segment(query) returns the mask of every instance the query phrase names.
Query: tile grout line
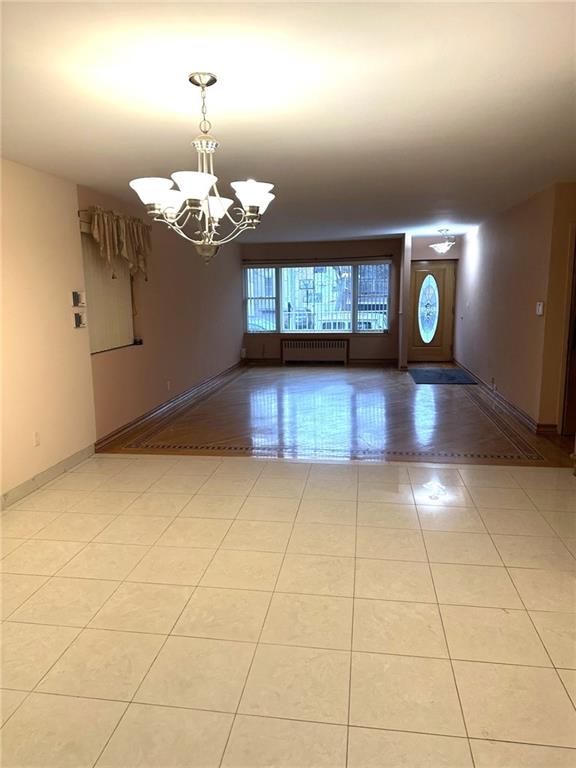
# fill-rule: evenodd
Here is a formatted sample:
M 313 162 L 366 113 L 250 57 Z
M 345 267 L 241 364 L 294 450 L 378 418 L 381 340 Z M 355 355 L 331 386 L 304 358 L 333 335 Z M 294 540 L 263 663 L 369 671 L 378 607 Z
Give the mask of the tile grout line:
M 350 733 L 351 721 L 352 687 L 352 674 L 354 643 L 354 624 L 355 620 L 356 588 L 357 554 L 358 524 L 358 517 L 360 473 L 357 474 L 355 512 L 354 553 L 353 583 L 352 586 L 352 609 L 351 624 L 350 647 L 349 670 L 348 703 L 346 737 L 346 743 L 345 764 L 347 768 L 349 764 Z

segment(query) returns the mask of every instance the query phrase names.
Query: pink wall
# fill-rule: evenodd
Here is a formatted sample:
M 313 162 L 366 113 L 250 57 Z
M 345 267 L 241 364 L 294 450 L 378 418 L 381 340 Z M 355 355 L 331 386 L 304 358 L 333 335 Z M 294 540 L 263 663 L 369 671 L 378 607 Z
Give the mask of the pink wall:
M 259 244 L 246 244 L 241 247 L 242 262 L 294 263 L 299 261 L 318 262 L 333 259 L 361 260 L 369 258 L 390 257 L 392 261 L 391 281 L 390 326 L 389 332 L 385 334 L 337 334 L 349 338 L 349 353 L 351 361 L 370 361 L 395 360 L 398 356 L 398 295 L 399 277 L 404 237 L 396 236 L 388 238 L 336 241 Z M 281 356 L 281 334 L 244 334 L 243 344 L 248 360 L 279 360 Z M 314 336 L 306 334 L 307 339 Z
M 494 383 L 497 391 L 510 403 L 520 409 L 536 423 L 546 425 L 559 424 L 559 404 L 562 398 L 561 372 L 566 350 L 563 335 L 567 322 L 567 279 L 571 257 L 569 249 L 570 222 L 576 223 L 576 184 L 551 186 L 519 204 L 493 217 L 467 236 L 459 266 L 455 332 L 455 358 L 488 384 Z M 536 316 L 536 301 L 545 301 L 545 316 Z
M 242 312 L 242 283 L 239 249 L 236 244 L 226 245 L 209 265 L 205 265 L 192 246 L 158 223 L 153 228 L 153 252 L 149 267 L 148 283 L 139 276 L 135 282 L 135 298 L 137 310 L 136 328 L 144 343 L 140 346 L 132 346 L 92 355 L 97 438 L 101 438 L 182 392 L 232 366 L 239 361 L 243 329 Z M 79 207 L 83 209 L 94 204 L 144 218 L 143 209 L 137 203 L 133 206 L 84 187 L 78 187 Z

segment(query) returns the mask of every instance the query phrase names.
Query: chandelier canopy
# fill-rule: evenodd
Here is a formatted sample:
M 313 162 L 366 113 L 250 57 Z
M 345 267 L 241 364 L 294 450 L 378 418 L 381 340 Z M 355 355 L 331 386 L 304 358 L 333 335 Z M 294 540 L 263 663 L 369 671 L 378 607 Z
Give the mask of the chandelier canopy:
M 274 184 L 259 182 L 252 179 L 230 183 L 240 204 L 229 198 L 220 196 L 217 187 L 218 177 L 214 174 L 213 157 L 220 143 L 210 135 L 211 123 L 207 118 L 206 99 L 206 89 L 217 82 L 216 75 L 197 72 L 189 75 L 189 81 L 201 89 L 201 119 L 199 126 L 201 133 L 191 142 L 197 153 L 198 164 L 196 171 L 179 171 L 171 174 L 171 179 L 155 177 L 138 178 L 130 181 L 130 186 L 138 195 L 153 220 L 161 222 L 194 245 L 200 256 L 207 262 L 216 254 L 220 246 L 233 240 L 246 230 L 256 228 L 268 206 L 275 197 L 271 192 Z M 223 221 L 227 226 L 227 233 L 219 231 Z
M 442 241 L 437 243 L 430 244 L 429 247 L 436 251 L 439 254 L 443 255 L 447 253 L 452 247 L 455 243 L 455 240 L 449 236 L 449 229 L 440 229 L 439 232 L 442 236 Z

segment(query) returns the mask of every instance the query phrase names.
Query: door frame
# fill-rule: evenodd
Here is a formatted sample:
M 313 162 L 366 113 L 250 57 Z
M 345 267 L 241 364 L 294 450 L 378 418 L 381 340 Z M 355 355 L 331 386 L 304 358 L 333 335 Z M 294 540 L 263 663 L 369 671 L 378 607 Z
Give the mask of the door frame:
M 428 362 L 432 364 L 436 362 L 440 363 L 451 362 L 454 360 L 454 343 L 456 308 L 456 296 L 458 272 L 458 259 L 444 258 L 415 259 L 410 262 L 410 275 L 408 313 L 407 344 L 407 356 L 408 362 Z M 442 264 L 448 264 L 452 265 L 453 272 L 452 289 L 452 305 L 450 323 L 450 338 L 448 358 L 440 361 L 430 360 L 415 361 L 411 359 L 412 343 L 415 331 L 415 323 L 417 323 L 417 306 L 418 298 L 415 292 L 415 283 L 413 279 L 413 269 L 418 265 L 432 270 Z M 441 317 L 440 322 L 446 322 L 446 318 Z
M 568 412 L 570 405 L 570 398 L 571 394 L 569 390 L 571 368 L 571 364 L 576 365 L 576 345 L 576 225 L 572 225 L 571 230 L 570 242 L 572 255 L 571 265 L 570 263 L 571 274 L 568 278 L 569 291 L 567 302 L 567 328 L 565 352 L 562 400 L 562 406 L 560 430 L 560 434 L 568 436 L 572 434 L 565 431 L 568 418 Z M 571 395 L 576 399 L 576 392 Z

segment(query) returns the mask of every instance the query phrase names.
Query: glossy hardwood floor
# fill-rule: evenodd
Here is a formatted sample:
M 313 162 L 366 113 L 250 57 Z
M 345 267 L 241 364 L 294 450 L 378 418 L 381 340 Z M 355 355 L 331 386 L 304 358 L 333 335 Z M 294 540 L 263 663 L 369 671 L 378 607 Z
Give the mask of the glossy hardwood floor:
M 247 455 L 299 459 L 433 461 L 460 463 L 507 463 L 570 466 L 568 453 L 545 438 L 536 436 L 503 410 L 478 386 L 448 385 L 416 385 L 410 375 L 392 368 L 294 367 L 258 367 L 248 367 L 230 382 L 203 400 L 151 421 L 106 446 L 106 450 L 120 452 L 153 452 L 224 455 Z

